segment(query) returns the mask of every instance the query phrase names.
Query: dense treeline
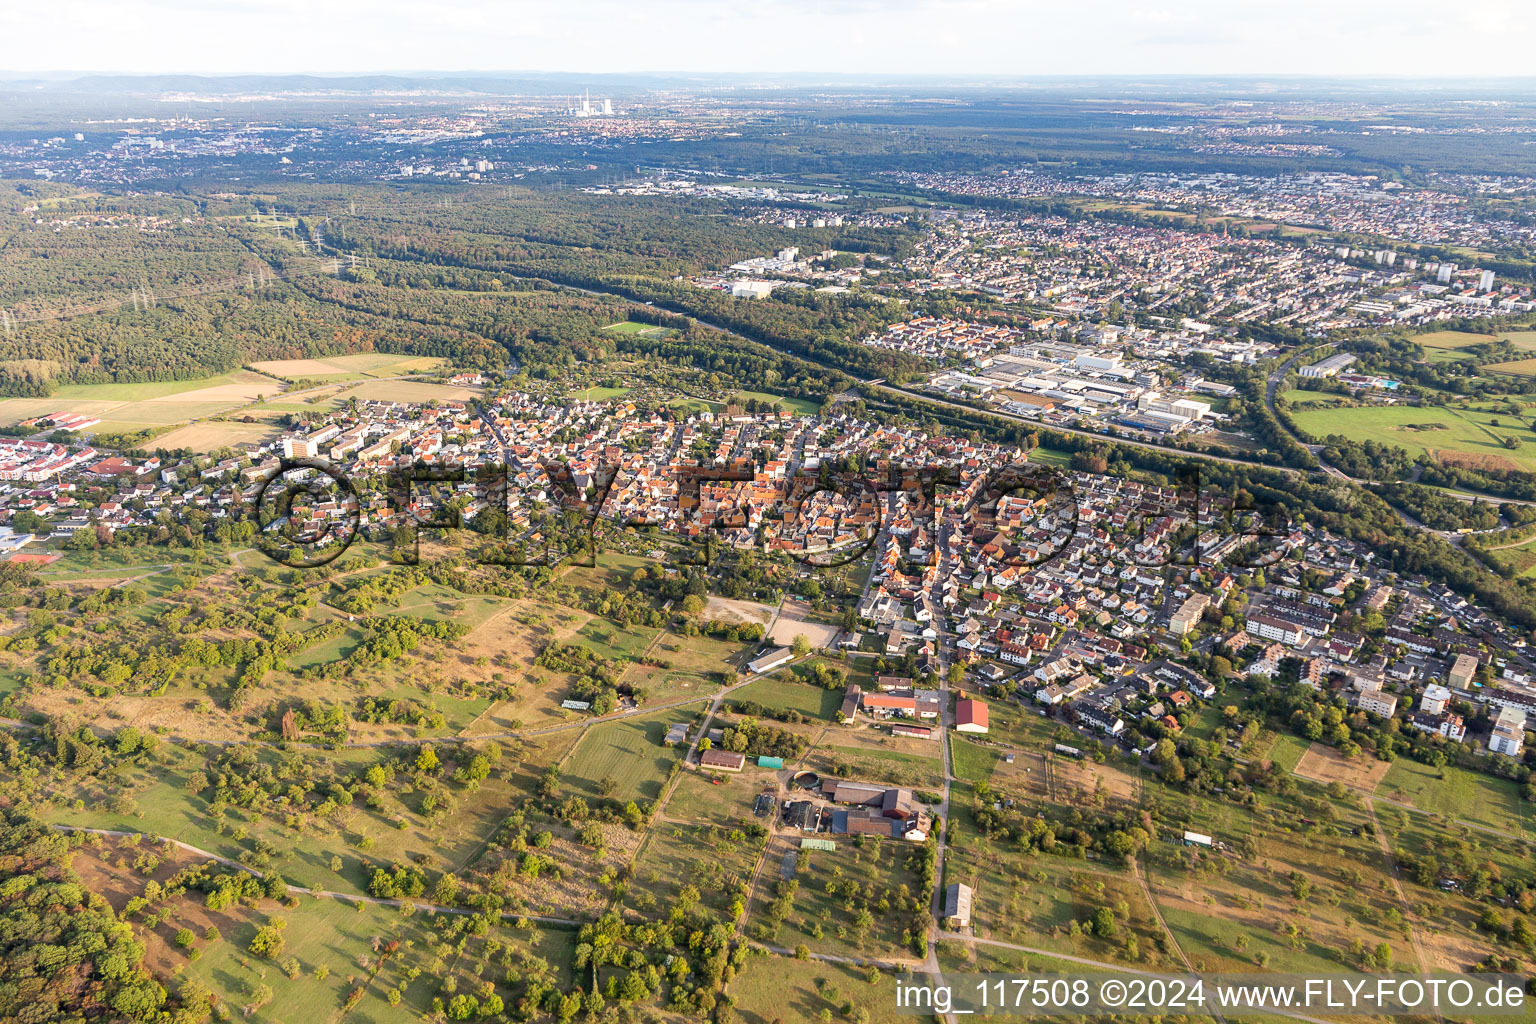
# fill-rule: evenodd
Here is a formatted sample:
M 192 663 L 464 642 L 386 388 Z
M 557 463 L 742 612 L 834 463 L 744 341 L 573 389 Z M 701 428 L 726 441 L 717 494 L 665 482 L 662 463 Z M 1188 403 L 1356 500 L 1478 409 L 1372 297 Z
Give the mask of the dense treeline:
M 1434 530 L 1451 531 L 1463 529 L 1476 530 L 1489 530 L 1499 525 L 1500 509 L 1494 504 L 1480 501 L 1464 502 L 1432 488 L 1415 484 L 1391 482 L 1375 488 L 1375 492 L 1422 524 Z
M 0 827 L 0 1018 L 25 1024 L 74 1024 L 90 1020 L 198 1020 L 203 1015 L 161 1017 L 166 992 L 141 967 L 145 948 L 133 936 L 131 926 L 119 921 L 104 898 L 89 891 L 70 867 L 70 842 L 64 835 L 19 812 L 7 811 Z

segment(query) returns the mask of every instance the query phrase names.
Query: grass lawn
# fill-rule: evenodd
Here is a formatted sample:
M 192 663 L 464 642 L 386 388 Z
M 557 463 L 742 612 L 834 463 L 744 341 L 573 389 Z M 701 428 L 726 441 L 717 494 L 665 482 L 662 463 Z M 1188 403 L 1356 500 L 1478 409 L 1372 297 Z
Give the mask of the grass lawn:
M 418 858 L 430 870 L 459 870 L 494 832 L 514 800 L 524 795 L 521 785 L 494 778 L 485 780 L 471 799 L 456 784 L 447 785 L 457 805 L 447 817 L 429 821 L 421 812 L 422 792 L 392 794 L 377 811 L 359 801 L 333 817 L 299 814 L 298 829 L 286 824 L 290 809 L 273 804 L 264 815 L 250 810 L 229 810 L 223 818 L 223 830 L 207 799 L 211 789 L 198 796 L 189 795 L 186 784 L 194 771 L 208 769 L 201 756 L 174 752 L 150 771 L 134 771 L 123 780 L 126 798 L 107 799 L 96 783 L 80 792 L 83 808 L 62 805 L 47 812 L 46 820 L 72 825 L 147 832 L 170 837 L 252 866 L 259 841 L 275 850 L 265 867 L 280 872 L 292 884 L 362 894 L 375 865 Z M 391 760 L 393 751 L 354 747 L 348 750 L 302 755 L 323 778 L 332 770 L 363 771 L 370 764 Z M 260 756 L 270 761 L 299 756 L 264 747 Z M 341 871 L 331 870 L 331 856 L 341 856 Z
M 352 354 L 303 359 L 275 360 L 251 363 L 252 369 L 277 377 L 299 380 L 307 386 L 326 381 L 336 382 L 355 381 L 381 377 L 430 372 L 443 364 L 444 360 L 434 357 L 423 357 L 381 352 L 365 352 Z
M 1448 349 L 1452 350 L 1490 342 L 1497 340 L 1494 335 L 1459 331 L 1434 331 L 1414 336 L 1412 340 L 1428 349 Z
M 700 904 L 724 914 L 738 894 L 744 897 L 764 841 L 751 839 L 739 830 L 659 821 L 654 823 L 633 866 L 633 888 L 636 894 L 628 901 L 649 915 L 664 916 L 686 886 L 693 886 L 700 893 Z
M 1536 808 L 1522 799 L 1515 783 L 1450 765 L 1440 769 L 1401 756 L 1394 762 L 1376 791 L 1377 796 L 1410 804 L 1421 810 L 1509 832 L 1529 831 L 1536 822 Z
M 650 717 L 635 717 L 594 725 L 586 731 L 562 769 L 562 788 L 590 798 L 603 798 L 601 783 L 609 778 L 617 785 L 607 797 L 621 803 L 629 800 L 652 801 L 658 797 L 672 768 L 684 751 L 662 746 L 669 722 L 682 719 L 687 713 L 675 709 Z
M 669 329 L 654 325 L 631 321 L 624 321 L 606 326 L 604 330 L 612 331 L 616 333 L 635 335 L 657 333 L 669 333 Z
M 58 412 L 72 412 L 99 418 L 101 424 L 86 429 L 90 432 L 135 431 L 148 427 L 168 425 L 212 415 L 247 404 L 260 395 L 276 395 L 281 385 L 269 378 L 245 370 L 229 374 L 189 380 L 79 385 L 66 385 L 47 398 L 17 398 L 0 400 L 0 423 L 12 424 L 25 419 Z
M 1322 392 L 1297 389 L 1280 392 L 1277 397 L 1283 398 L 1293 404 L 1303 402 L 1311 402 L 1321 404 L 1334 404 L 1345 400 L 1345 396 Z
M 1492 557 L 1501 563 L 1508 565 L 1515 575 L 1526 576 L 1536 574 L 1536 537 L 1525 543 L 1492 551 Z
M 1299 427 L 1319 439 L 1337 433 L 1359 443 L 1369 440 L 1401 447 L 1416 455 L 1428 451 L 1458 452 L 1481 457 L 1494 465 L 1530 470 L 1536 469 L 1536 433 L 1524 420 L 1505 414 L 1437 407 L 1377 406 L 1340 409 L 1305 410 L 1292 414 Z M 1512 450 L 1504 447 L 1500 440 L 1509 437 L 1520 439 L 1523 447 Z
M 628 394 L 633 389 L 626 387 L 614 387 L 592 386 L 587 388 L 570 392 L 569 397 L 574 400 L 589 401 L 602 401 L 620 397 Z
M 787 410 L 800 415 L 816 415 L 820 408 L 819 403 L 806 399 L 790 397 L 769 393 L 743 390 L 735 393 L 734 400 L 739 403 L 744 403 L 749 400 L 772 404 L 776 410 Z
M 500 923 L 487 936 L 471 938 L 440 962 L 436 947 L 450 928 L 440 916 L 419 913 L 406 917 L 393 907 L 358 906 L 334 899 L 303 899 L 296 909 L 279 908 L 262 901 L 266 913 L 245 912 L 223 925 L 218 941 L 197 940 L 203 955 L 186 965 L 185 973 L 201 980 L 229 1006 L 249 1005 L 260 985 L 271 990 L 272 1000 L 250 1018 L 263 1021 L 342 1020 L 345 1001 L 354 986 L 363 989 L 363 997 L 343 1018 L 348 1021 L 390 1024 L 417 1021 L 430 1014 L 433 998 L 442 995 L 444 979 L 454 977 L 459 992 L 473 992 L 483 978 L 498 982 L 504 973 L 481 965 L 490 954 L 489 940 L 527 952 L 536 972 L 566 984 L 574 933 L 554 928 L 517 930 Z M 286 922 L 284 949 L 275 962 L 251 955 L 246 950 L 259 925 L 276 918 Z M 290 980 L 278 966 L 290 955 L 299 961 L 301 972 Z M 394 955 L 380 958 L 375 951 L 379 939 L 401 943 Z M 509 1005 L 522 988 L 503 984 L 496 990 Z M 400 991 L 399 1006 L 389 1005 L 390 990 Z M 326 977 L 317 977 L 316 968 L 326 967 Z M 359 958 L 367 958 L 368 969 L 360 969 Z
M 510 599 L 488 595 L 466 595 L 459 591 L 430 582 L 406 594 L 398 605 L 389 610 L 387 614 L 405 614 L 431 622 L 450 620 L 464 625 L 472 630 L 507 606 Z
M 870 983 L 868 970 L 842 964 L 797 960 L 772 954 L 751 955 L 728 987 L 728 993 L 735 1002 L 735 1011 L 744 1024 L 820 1024 L 822 1010 L 831 1009 L 835 1019 L 842 1019 L 842 1007 L 845 1002 L 868 1012 L 870 1024 L 912 1024 L 923 1019 L 898 1012 L 891 996 L 890 975 L 878 975 L 875 984 Z
M 724 408 L 723 404 L 703 399 L 688 397 L 674 399 L 669 404 L 672 409 L 685 416 L 709 412 L 717 412 Z
M 916 894 L 917 875 L 906 864 L 918 851 L 917 845 L 896 840 L 867 840 L 862 844 L 840 841 L 834 851 L 799 851 L 795 879 L 798 883 L 789 913 L 776 927 L 770 922 L 766 909 L 776 894 L 780 851 L 786 848 L 780 840 L 768 852 L 770 877 L 759 882 L 747 932 L 769 943 L 792 948 L 803 942 L 814 952 L 880 957 L 910 955 L 910 948 L 903 941 L 903 933 L 918 914 L 927 921 L 927 893 Z M 828 883 L 855 878 L 867 894 L 873 888 L 874 896 L 869 908 L 873 919 L 864 933 L 859 935 L 847 895 L 828 894 Z M 889 909 L 882 910 L 877 906 L 883 895 L 889 902 Z
M 681 774 L 662 812 L 668 818 L 701 822 L 733 823 L 754 819 L 753 808 L 759 792 L 776 786 L 776 776 L 772 770 L 755 768 L 755 759 L 749 759 L 748 766 L 740 773 L 719 773 L 686 771 Z
M 651 627 L 635 626 L 623 626 L 608 619 L 594 617 L 577 630 L 573 642 L 580 643 L 603 657 L 618 660 L 632 660 L 644 652 L 661 632 Z
M 835 745 L 842 736 L 828 735 L 827 742 L 809 752 L 801 766 L 837 777 L 931 791 L 942 790 L 944 778 L 937 742 L 927 741 L 933 749 L 931 755 L 926 756 L 898 751 Z M 912 739 L 913 744 L 926 742 Z
M 1032 463 L 1048 465 L 1066 466 L 1070 465 L 1072 458 L 1072 453 L 1042 446 L 1031 450 L 1028 454 L 1028 461 Z
M 1287 772 L 1293 772 L 1309 745 L 1308 741 L 1289 733 L 1281 733 L 1276 738 L 1267 756 L 1277 767 Z
M 819 721 L 830 721 L 842 703 L 842 692 L 795 681 L 781 674 L 751 683 L 731 693 L 728 700 L 753 701 L 769 708 L 798 711 Z
M 954 773 L 956 777 L 975 783 L 989 780 L 994 768 L 1001 758 L 1001 751 L 994 747 L 984 745 L 956 736 L 951 740 L 951 756 Z

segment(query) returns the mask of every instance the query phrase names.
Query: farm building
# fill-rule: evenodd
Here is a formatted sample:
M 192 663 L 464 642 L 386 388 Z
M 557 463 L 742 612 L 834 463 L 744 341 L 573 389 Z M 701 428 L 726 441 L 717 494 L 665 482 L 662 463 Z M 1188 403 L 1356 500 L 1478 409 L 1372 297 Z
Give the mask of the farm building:
M 706 768 L 734 772 L 741 771 L 745 764 L 745 755 L 741 753 L 711 749 L 703 752 L 700 757 L 700 764 Z
M 960 732 L 983 734 L 989 732 L 989 718 L 987 704 L 978 700 L 967 698 L 956 702 L 956 730 Z
M 822 814 L 821 805 L 808 800 L 788 802 L 785 806 L 783 818 L 786 826 L 804 831 L 815 832 L 820 827 Z
M 748 668 L 751 673 L 760 674 L 781 666 L 791 661 L 793 656 L 790 648 L 783 647 L 767 652 L 748 664 Z
M 946 923 L 953 928 L 965 928 L 970 926 L 973 892 L 970 886 L 962 883 L 953 883 L 946 887 L 944 901 L 944 915 Z
M 917 716 L 917 700 L 911 696 L 903 696 L 881 693 L 864 693 L 861 700 L 861 710 L 874 717 L 887 717 L 898 715 L 910 718 Z
M 862 689 L 856 684 L 850 684 L 846 691 L 840 711 L 840 720 L 842 724 L 851 725 L 855 723 L 862 698 Z

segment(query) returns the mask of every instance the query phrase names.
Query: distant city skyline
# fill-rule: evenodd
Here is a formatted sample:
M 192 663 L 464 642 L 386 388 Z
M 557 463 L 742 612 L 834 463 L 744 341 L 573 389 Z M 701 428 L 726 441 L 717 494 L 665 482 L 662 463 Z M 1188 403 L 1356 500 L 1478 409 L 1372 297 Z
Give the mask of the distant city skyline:
M 1413 0 L 1342 3 L 1320 0 L 1242 7 L 1211 0 L 1152 5 L 1121 0 L 1091 0 L 1069 5 L 968 0 L 767 0 L 748 6 L 726 6 L 699 0 L 671 0 L 650 4 L 597 0 L 581 4 L 444 0 L 426 6 L 393 0 L 312 4 L 291 0 L 198 3 L 191 0 L 59 0 L 51 4 L 17 3 L 0 10 L 0 28 L 9 42 L 5 72 L 234 73 L 356 73 L 403 69 L 605 72 L 828 72 L 955 75 L 1180 74 L 1492 76 L 1529 74 L 1536 28 L 1515 0 Z

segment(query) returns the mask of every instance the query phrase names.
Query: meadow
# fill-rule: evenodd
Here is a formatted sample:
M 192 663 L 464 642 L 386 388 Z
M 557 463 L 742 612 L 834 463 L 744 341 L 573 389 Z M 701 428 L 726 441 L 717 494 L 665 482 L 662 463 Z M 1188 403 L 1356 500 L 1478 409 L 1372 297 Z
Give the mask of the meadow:
M 1425 347 L 1429 362 L 1447 362 L 1469 357 L 1461 349 L 1498 340 L 1506 341 L 1519 350 L 1536 353 L 1536 330 L 1506 331 L 1489 334 L 1455 331 L 1438 331 L 1415 336 L 1413 340 Z M 1482 370 L 1519 376 L 1536 375 L 1536 357 L 1530 357 L 1483 365 Z
M 664 916 L 676 905 L 685 888 L 690 886 L 698 892 L 700 903 L 719 913 L 722 919 L 729 919 L 728 909 L 736 895 L 745 893 L 765 840 L 748 838 L 742 831 L 715 826 L 681 825 L 662 820 L 654 823 L 646 835 L 639 853 L 632 867 L 632 892 L 643 895 L 629 901 L 643 911 Z
M 845 1002 L 867 1013 L 869 1024 L 912 1024 L 925 1018 L 911 1016 L 896 1009 L 891 993 L 889 975 L 877 973 L 873 983 L 867 970 L 844 964 L 797 960 L 760 951 L 753 954 L 728 986 L 737 1016 L 746 1024 L 821 1024 L 823 1010 L 840 1017 Z
M 275 360 L 250 363 L 250 368 L 273 377 L 299 381 L 306 385 L 315 383 L 356 381 L 408 374 L 416 374 L 432 372 L 441 366 L 445 360 L 433 357 L 422 357 L 380 352 L 366 352 L 318 358 Z
M 848 899 L 827 893 L 828 884 L 852 877 L 869 884 L 877 895 L 888 889 L 894 895 L 903 889 L 926 906 L 927 894 L 917 894 L 917 876 L 906 863 L 917 850 L 916 845 L 895 840 L 870 840 L 840 843 L 834 851 L 800 850 L 795 878 L 798 884 L 789 913 L 777 927 L 769 926 L 766 910 L 775 895 L 770 879 L 776 880 L 781 851 L 799 845 L 792 839 L 775 841 L 768 852 L 764 878 L 756 888 L 750 921 L 768 928 L 763 940 L 791 948 L 803 943 L 813 952 L 881 957 L 910 955 L 902 937 L 911 917 L 898 911 L 894 900 L 889 910 L 872 909 L 873 922 L 861 935 L 853 924 Z
M 1438 769 L 1405 757 L 1395 760 L 1376 790 L 1375 796 L 1409 804 L 1423 811 L 1509 833 L 1526 834 L 1536 825 L 1536 807 L 1523 800 L 1514 782 L 1450 765 Z
M 144 832 L 169 837 L 246 864 L 280 872 L 291 884 L 362 895 L 375 865 L 412 859 L 437 870 L 460 871 L 495 831 L 512 802 L 526 795 L 519 784 L 494 778 L 484 780 L 472 799 L 454 795 L 448 813 L 426 814 L 422 808 L 423 792 L 387 794 L 377 809 L 358 801 L 328 818 L 301 813 L 290 820 L 288 811 L 271 808 L 268 814 L 233 808 L 220 814 L 205 798 L 189 794 L 189 781 L 208 768 L 202 757 L 164 744 L 163 762 L 150 771 L 127 772 L 118 782 L 78 790 L 73 800 L 43 814 L 46 820 L 62 824 Z M 290 755 L 262 747 L 258 756 L 267 762 L 301 755 L 314 762 L 322 774 L 334 770 L 360 774 L 370 765 L 388 763 L 396 754 L 386 749 L 354 748 L 322 754 Z M 332 857 L 340 857 L 340 870 L 332 868 Z
M 1501 563 L 1509 566 L 1513 576 L 1529 576 L 1536 575 L 1536 538 L 1520 544 L 1491 549 L 1491 557 Z
M 766 707 L 781 710 L 794 710 L 819 721 L 830 722 L 842 703 L 842 691 L 828 690 L 806 683 L 793 682 L 781 676 L 757 681 L 733 691 L 729 699 L 733 701 L 753 701 Z
M 669 775 L 684 751 L 662 745 L 669 723 L 687 719 L 687 710 L 673 709 L 650 716 L 637 716 L 593 725 L 587 730 L 562 768 L 562 785 L 574 792 L 589 798 L 604 798 L 620 801 L 653 801 L 658 798 Z M 605 793 L 605 780 L 614 783 L 613 788 Z
M 11 425 L 21 421 L 55 413 L 71 413 L 99 418 L 102 422 L 86 432 L 131 432 L 213 416 L 280 392 L 282 385 L 269 377 L 247 371 L 190 380 L 78 385 L 63 386 L 48 398 L 15 398 L 0 400 L 0 425 Z
M 1524 419 L 1486 410 L 1433 407 L 1374 406 L 1333 409 L 1303 410 L 1292 414 L 1299 428 L 1319 439 L 1338 433 L 1356 442 L 1372 441 L 1400 447 L 1415 455 L 1432 452 L 1464 453 L 1490 465 L 1536 471 L 1536 433 Z M 1508 450 L 1501 441 L 1512 437 L 1522 442 L 1520 447 Z

